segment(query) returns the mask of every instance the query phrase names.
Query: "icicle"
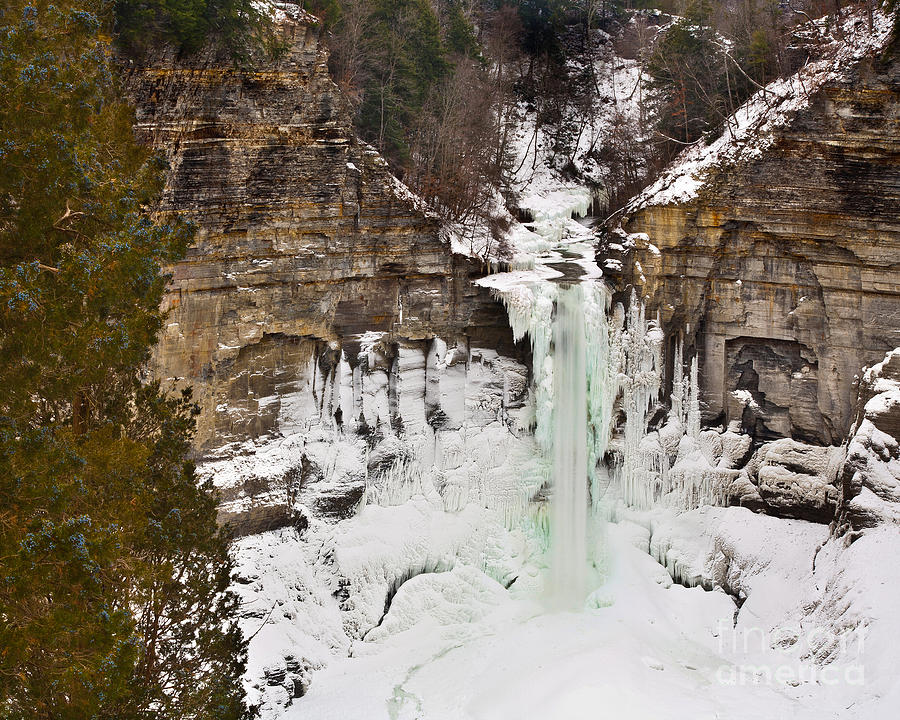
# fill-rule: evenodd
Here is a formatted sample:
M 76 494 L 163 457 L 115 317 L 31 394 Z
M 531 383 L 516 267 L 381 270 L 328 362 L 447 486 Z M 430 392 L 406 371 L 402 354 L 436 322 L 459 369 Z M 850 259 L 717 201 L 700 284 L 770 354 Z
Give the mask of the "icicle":
M 656 498 L 662 463 L 659 441 L 647 440 L 648 413 L 658 401 L 661 386 L 662 346 L 663 337 L 657 322 L 647 322 L 644 302 L 639 302 L 633 290 L 626 321 L 621 331 L 623 352 L 620 359 L 623 365 L 622 390 L 622 405 L 625 415 L 621 464 L 617 469 L 621 494 L 626 503 L 640 507 L 648 507 Z
M 552 447 L 552 431 L 551 427 L 553 359 L 551 355 L 552 321 L 553 306 L 558 294 L 558 285 L 546 282 L 530 286 L 517 286 L 495 294 L 506 307 L 515 342 L 527 337 L 531 340 L 533 375 L 532 398 L 535 411 L 535 439 L 542 451 L 548 454 Z
M 696 354 L 692 359 L 689 392 L 689 403 L 687 415 L 686 435 L 697 442 L 700 434 L 701 420 L 699 397 L 698 368 L 698 360 Z
M 679 422 L 683 424 L 684 420 L 684 390 L 683 361 L 682 357 L 683 351 L 683 339 L 679 336 L 676 343 L 673 364 L 673 378 L 671 398 L 671 411 L 674 418 Z
M 588 472 L 591 482 L 591 505 L 593 514 L 597 516 L 600 512 L 600 504 L 604 496 L 597 470 L 598 465 L 606 454 L 612 431 L 613 412 L 615 401 L 620 389 L 619 359 L 618 350 L 610 329 L 609 317 L 610 295 L 606 288 L 596 282 L 586 285 L 584 307 L 587 348 L 586 358 L 588 421 Z
M 627 320 L 621 329 L 623 353 L 622 406 L 625 416 L 621 449 L 613 471 L 621 497 L 626 504 L 642 509 L 664 506 L 682 510 L 722 503 L 722 473 L 710 466 L 701 448 L 701 420 L 697 356 L 691 359 L 689 375 L 684 373 L 683 343 L 680 337 L 676 343 L 673 370 L 671 409 L 667 423 L 658 431 L 648 432 L 648 413 L 658 401 L 661 386 L 662 340 L 658 317 L 655 323 L 647 323 L 643 306 L 632 294 L 632 303 L 627 312 Z

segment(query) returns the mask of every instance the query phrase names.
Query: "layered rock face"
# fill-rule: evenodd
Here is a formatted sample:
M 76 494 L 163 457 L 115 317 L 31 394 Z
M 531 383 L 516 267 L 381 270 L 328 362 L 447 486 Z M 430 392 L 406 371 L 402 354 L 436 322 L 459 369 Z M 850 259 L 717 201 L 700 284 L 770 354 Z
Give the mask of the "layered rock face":
M 720 162 L 703 176 L 699 192 L 686 200 L 664 194 L 626 210 L 622 232 L 611 243 L 635 246 L 623 256 L 622 285 L 633 284 L 660 315 L 668 335 L 684 329 L 687 345 L 698 351 L 705 421 L 727 425 L 736 420 L 759 440 L 787 437 L 814 444 L 840 444 L 852 424 L 853 376 L 897 344 L 897 321 L 900 313 L 900 78 L 896 49 L 870 53 L 814 86 L 808 99 L 787 98 L 800 106 L 785 123 L 768 128 L 750 143 L 739 161 Z
M 330 79 L 316 21 L 294 5 L 281 4 L 276 27 L 284 48 L 278 59 L 257 63 L 252 70 L 236 69 L 229 58 L 207 54 L 185 61 L 164 53 L 126 74 L 126 84 L 137 111 L 138 136 L 164 151 L 171 167 L 159 213 L 177 213 L 198 225 L 198 235 L 186 258 L 171 269 L 173 277 L 165 302 L 170 317 L 154 358 L 157 376 L 192 384 L 202 411 L 198 423 L 197 447 L 204 452 L 230 442 L 280 433 L 285 423 L 296 426 L 313 406 L 284 401 L 299 392 L 315 396 L 319 414 L 325 401 L 316 382 L 345 365 L 343 378 L 357 377 L 362 334 L 373 331 L 387 345 L 386 370 L 401 358 L 404 341 L 426 346 L 439 336 L 454 347 L 486 346 L 516 355 L 503 309 L 469 280 L 482 269 L 471 260 L 454 255 L 440 237 L 438 223 L 390 173 L 381 156 L 353 136 L 348 106 Z M 359 419 L 361 390 L 357 381 L 355 406 L 339 408 Z M 391 389 L 386 396 L 396 411 L 396 396 Z

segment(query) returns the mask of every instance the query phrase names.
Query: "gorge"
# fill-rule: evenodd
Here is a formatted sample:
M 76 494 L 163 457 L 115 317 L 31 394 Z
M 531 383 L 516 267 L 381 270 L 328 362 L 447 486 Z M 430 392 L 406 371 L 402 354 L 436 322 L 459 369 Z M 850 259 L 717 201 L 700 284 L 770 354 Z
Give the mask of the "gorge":
M 201 411 L 195 449 L 200 471 L 220 489 L 219 521 L 232 527 L 244 634 L 251 637 L 246 686 L 262 717 L 540 718 L 616 718 L 894 717 L 900 700 L 895 678 L 900 500 L 900 368 L 897 350 L 900 244 L 900 72 L 891 16 L 878 10 L 871 30 L 861 13 L 845 15 L 842 35 L 816 60 L 753 96 L 719 140 L 689 148 L 648 188 L 607 219 L 583 217 L 607 201 L 605 190 L 568 180 L 550 168 L 527 120 L 517 129 L 520 189 L 507 257 L 473 256 L 459 236 L 393 176 L 383 158 L 354 134 L 347 102 L 330 78 L 317 19 L 291 3 L 277 3 L 277 29 L 287 49 L 262 69 L 240 70 L 212 50 L 186 59 L 164 50 L 125 74 L 140 139 L 164 152 L 170 166 L 159 216 L 175 213 L 196 223 L 199 233 L 186 258 L 172 267 L 166 326 L 153 356 L 153 373 L 172 387 L 191 385 Z M 600 101 L 597 116 L 634 111 Z M 618 59 L 627 81 L 637 66 Z

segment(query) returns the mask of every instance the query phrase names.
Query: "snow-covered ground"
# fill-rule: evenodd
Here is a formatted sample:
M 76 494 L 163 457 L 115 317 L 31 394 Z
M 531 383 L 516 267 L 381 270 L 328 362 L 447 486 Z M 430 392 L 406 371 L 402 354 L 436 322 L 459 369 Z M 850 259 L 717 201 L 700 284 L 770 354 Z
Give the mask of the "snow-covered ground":
M 282 621 L 270 625 L 269 642 L 326 666 L 316 672 L 305 696 L 294 701 L 285 718 L 416 718 L 464 720 L 470 718 L 615 718 L 619 720 L 657 718 L 751 718 L 894 717 L 897 685 L 886 666 L 869 665 L 884 648 L 861 628 L 833 637 L 827 624 L 810 624 L 810 606 L 831 569 L 828 561 L 814 574 L 813 561 L 827 535 L 826 526 L 767 518 L 739 508 L 707 508 L 684 515 L 653 518 L 652 542 L 694 557 L 708 576 L 723 582 L 743 601 L 739 610 L 734 598 L 719 589 L 710 592 L 673 583 L 669 574 L 640 545 L 651 530 L 631 519 L 609 524 L 602 538 L 603 576 L 581 612 L 549 612 L 540 591 L 542 569 L 535 557 L 527 558 L 511 532 L 495 549 L 514 579 L 508 590 L 480 565 L 482 560 L 451 552 L 469 547 L 465 535 L 484 519 L 464 514 L 452 522 L 435 514 L 428 523 L 435 552 L 446 551 L 444 567 L 420 574 L 400 585 L 385 616 L 361 637 L 350 640 L 342 633 L 335 599 L 316 603 L 314 593 L 302 601 L 314 611 L 295 616 L 294 626 L 318 638 L 305 643 L 290 635 Z M 421 536 L 420 500 L 384 510 L 395 514 L 362 515 L 332 533 L 352 582 L 365 582 L 349 598 L 362 600 L 360 608 L 380 606 L 385 576 L 406 566 L 411 542 L 400 535 Z M 809 648 L 828 640 L 845 649 L 828 665 L 816 664 Z M 245 541 L 241 553 L 279 547 L 278 532 Z M 852 614 L 865 606 L 851 601 L 838 615 Z M 860 594 L 878 590 L 863 576 Z M 895 631 L 896 620 L 870 630 Z M 367 589 L 378 588 L 370 603 Z

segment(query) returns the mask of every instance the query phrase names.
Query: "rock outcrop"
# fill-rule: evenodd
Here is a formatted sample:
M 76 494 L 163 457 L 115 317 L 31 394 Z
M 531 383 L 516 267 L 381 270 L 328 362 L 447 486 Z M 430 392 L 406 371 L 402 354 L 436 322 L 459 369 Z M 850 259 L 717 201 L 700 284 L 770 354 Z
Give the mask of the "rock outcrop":
M 176 213 L 196 224 L 199 233 L 186 258 L 175 266 L 165 305 L 171 314 L 153 359 L 157 375 L 192 385 L 201 408 L 196 445 L 203 453 L 225 444 L 281 433 L 286 422 L 296 427 L 313 408 L 287 407 L 285 398 L 307 391 L 323 406 L 317 379 L 335 374 L 343 359 L 358 386 L 357 358 L 364 333 L 373 332 L 387 345 L 387 369 L 402 356 L 402 342 L 420 343 L 422 350 L 438 336 L 458 348 L 490 347 L 517 357 L 503 308 L 470 280 L 481 273 L 480 263 L 453 254 L 439 234 L 439 224 L 391 174 L 381 156 L 354 137 L 348 106 L 329 76 L 317 21 L 292 4 L 282 3 L 276 25 L 284 51 L 249 70 L 236 68 L 230 58 L 208 53 L 186 60 L 164 52 L 126 73 L 126 87 L 136 107 L 136 128 L 140 138 L 165 152 L 170 169 L 159 213 Z M 396 397 L 388 380 L 386 401 L 395 411 L 385 422 L 396 422 Z
M 888 353 L 882 361 L 866 371 L 860 381 L 855 420 L 840 477 L 841 510 L 838 518 L 843 528 L 855 531 L 885 523 L 900 523 L 900 347 Z
M 738 127 L 709 148 L 691 148 L 681 166 L 625 210 L 621 229 L 610 235 L 599 256 L 609 271 L 621 265 L 621 286 L 634 285 L 660 315 L 668 336 L 685 330 L 685 347 L 698 351 L 705 422 L 727 426 L 735 421 L 760 442 L 786 436 L 812 444 L 840 444 L 852 424 L 853 378 L 861 366 L 874 363 L 897 344 L 897 319 L 900 315 L 900 67 L 896 45 L 887 48 L 891 19 L 879 15 L 873 32 L 861 16 L 846 21 L 845 38 L 829 56 L 793 77 L 774 84 L 735 115 Z
M 787 437 L 764 444 L 753 456 L 738 477 L 726 488 L 726 499 L 729 504 L 744 506 L 770 515 L 828 523 L 834 519 L 838 502 L 837 480 L 844 453 L 842 447 L 806 445 Z

